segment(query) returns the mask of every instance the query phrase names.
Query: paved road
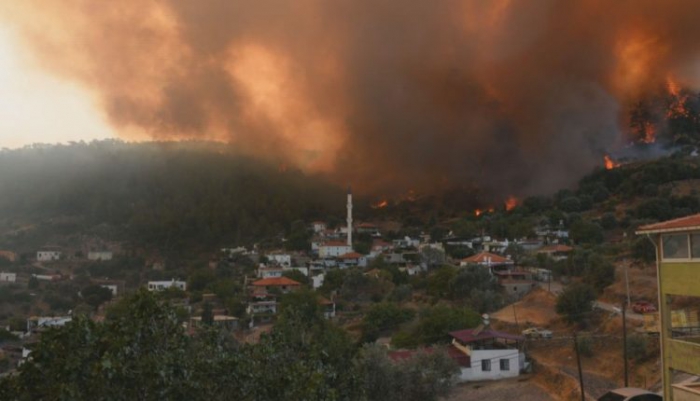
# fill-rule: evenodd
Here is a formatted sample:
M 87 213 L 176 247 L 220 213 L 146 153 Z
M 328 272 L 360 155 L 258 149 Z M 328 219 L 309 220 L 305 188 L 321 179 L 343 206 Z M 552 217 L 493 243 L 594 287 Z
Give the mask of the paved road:
M 611 304 L 598 301 L 594 302 L 594 307 L 607 311 L 612 313 L 621 314 L 621 306 Z M 643 321 L 643 315 L 635 313 L 628 309 L 626 315 L 627 319 L 636 320 Z

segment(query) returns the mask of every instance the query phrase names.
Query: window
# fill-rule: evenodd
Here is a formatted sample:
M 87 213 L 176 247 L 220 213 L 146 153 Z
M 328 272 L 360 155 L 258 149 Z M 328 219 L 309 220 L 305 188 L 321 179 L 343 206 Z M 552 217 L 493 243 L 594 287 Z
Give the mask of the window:
M 486 359 L 481 361 L 482 369 L 482 371 L 491 371 L 491 361 L 490 359 Z
M 695 259 L 696 258 L 700 258 L 700 234 L 691 234 L 691 257 Z
M 662 236 L 663 254 L 663 259 L 689 259 L 689 252 L 688 235 L 684 234 L 675 234 L 673 235 L 666 235 Z
M 509 365 L 509 359 L 500 359 L 499 364 L 500 362 L 500 370 L 503 371 L 508 371 L 510 370 Z

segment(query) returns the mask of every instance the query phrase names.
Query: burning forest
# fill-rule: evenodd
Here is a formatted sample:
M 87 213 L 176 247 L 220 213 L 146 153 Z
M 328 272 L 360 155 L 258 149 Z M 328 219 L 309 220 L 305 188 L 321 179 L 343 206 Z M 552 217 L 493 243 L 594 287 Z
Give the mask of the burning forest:
M 699 2 L 687 0 L 660 2 L 619 1 L 615 2 L 545 0 L 530 2 L 453 0 L 440 2 L 428 1 L 330 2 L 319 0 L 294 2 L 205 0 L 197 2 L 166 0 L 146 3 L 134 0 L 98 5 L 88 1 L 30 0 L 0 4 L 0 19 L 12 26 L 38 64 L 65 80 L 89 88 L 114 127 L 127 139 L 206 139 L 226 142 L 247 153 L 310 172 L 320 172 L 367 193 L 405 193 L 410 187 L 419 192 L 469 183 L 498 199 L 547 192 L 570 184 L 599 164 L 602 156 L 633 142 L 652 144 L 669 129 L 685 137 L 698 134 L 696 61 L 700 48 Z

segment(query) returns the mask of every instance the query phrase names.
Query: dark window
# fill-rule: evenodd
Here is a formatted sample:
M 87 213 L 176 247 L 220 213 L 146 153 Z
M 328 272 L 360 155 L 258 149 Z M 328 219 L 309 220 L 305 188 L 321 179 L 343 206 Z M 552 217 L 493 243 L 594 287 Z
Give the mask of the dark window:
M 689 257 L 688 236 L 685 234 L 676 234 L 672 235 L 666 235 L 662 236 L 663 248 L 663 259 L 688 259 Z
M 510 370 L 509 365 L 509 359 L 500 359 L 499 364 L 500 362 L 500 370 L 503 371 L 508 371 Z
M 491 361 L 490 359 L 486 359 L 481 361 L 482 369 L 482 371 L 491 371 Z
M 694 258 L 700 258 L 700 234 L 691 234 L 691 257 Z

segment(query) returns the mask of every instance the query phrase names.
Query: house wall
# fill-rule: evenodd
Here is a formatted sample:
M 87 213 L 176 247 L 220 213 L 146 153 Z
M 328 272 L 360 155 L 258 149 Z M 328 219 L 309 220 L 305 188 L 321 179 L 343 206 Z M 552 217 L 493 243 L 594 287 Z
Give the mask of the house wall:
M 460 372 L 459 381 L 470 381 L 493 380 L 516 377 L 519 376 L 520 370 L 524 365 L 524 355 L 515 349 L 506 349 L 502 350 L 471 350 L 471 367 L 467 368 L 463 367 Z M 491 360 L 491 371 L 486 371 L 482 370 L 482 360 Z M 509 362 L 509 370 L 500 370 L 500 359 L 507 359 Z
M 352 251 L 351 247 L 346 245 L 341 246 L 323 246 L 319 248 L 319 257 L 324 258 L 337 257 Z
M 186 290 L 186 282 L 182 281 L 171 281 L 148 281 L 148 291 L 159 291 L 164 290 L 171 287 L 175 287 L 180 289 L 184 291 Z
M 92 252 L 88 252 L 88 260 L 95 261 L 105 261 L 112 260 L 113 258 L 113 253 L 109 251 L 94 251 Z
M 61 255 L 61 252 L 57 251 L 38 251 L 37 254 L 37 260 L 42 262 L 59 260 Z
M 0 273 L 0 282 L 8 282 L 12 283 L 16 282 L 16 273 Z

